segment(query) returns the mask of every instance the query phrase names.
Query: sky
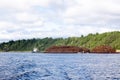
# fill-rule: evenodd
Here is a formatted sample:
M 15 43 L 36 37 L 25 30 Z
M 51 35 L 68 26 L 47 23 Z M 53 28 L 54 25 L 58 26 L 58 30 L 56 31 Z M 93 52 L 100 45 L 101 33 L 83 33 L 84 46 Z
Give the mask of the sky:
M 36 38 L 40 38 L 51 37 L 55 38 L 62 37 L 71 37 L 75 36 L 78 37 L 82 35 L 86 35 L 90 33 L 96 33 L 96 32 L 100 33 L 112 31 L 120 31 L 120 0 L 0 0 L 0 42 L 3 42 L 11 40 L 27 39 Z

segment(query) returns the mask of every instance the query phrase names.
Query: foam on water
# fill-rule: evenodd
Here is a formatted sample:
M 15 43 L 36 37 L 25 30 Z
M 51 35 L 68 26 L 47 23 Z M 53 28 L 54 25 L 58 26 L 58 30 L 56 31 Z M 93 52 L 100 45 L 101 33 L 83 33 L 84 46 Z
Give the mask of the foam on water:
M 0 56 L 0 80 L 120 80 L 120 54 L 40 54 L 22 53 L 1 53 Z

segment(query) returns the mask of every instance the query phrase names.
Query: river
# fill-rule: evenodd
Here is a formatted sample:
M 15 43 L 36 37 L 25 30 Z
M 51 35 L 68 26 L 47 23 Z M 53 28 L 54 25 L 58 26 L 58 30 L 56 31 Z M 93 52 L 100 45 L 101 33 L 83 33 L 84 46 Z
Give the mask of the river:
M 36 53 L 22 52 L 10 52 L 2 53 L 1 51 L 0 56 L 0 80 L 120 80 L 120 54 L 49 54 L 39 53 L 41 54 Z

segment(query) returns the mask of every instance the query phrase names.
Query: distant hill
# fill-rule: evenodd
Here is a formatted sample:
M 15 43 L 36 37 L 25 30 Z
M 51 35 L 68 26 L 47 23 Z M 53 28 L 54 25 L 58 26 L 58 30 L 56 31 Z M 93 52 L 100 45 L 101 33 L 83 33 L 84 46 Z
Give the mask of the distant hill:
M 81 37 L 74 37 L 64 38 L 66 39 L 62 38 L 55 38 L 57 39 L 50 38 L 36 39 L 20 40 L 14 41 L 10 41 L 5 43 L 5 42 L 0 44 L 0 51 L 4 51 L 2 50 L 7 51 L 30 51 L 35 47 L 39 49 L 40 51 L 44 51 L 47 48 L 54 45 L 58 46 L 62 45 L 71 46 L 76 46 L 81 47 L 79 46 L 85 47 L 91 49 L 95 47 L 95 46 L 104 45 L 109 45 L 116 49 L 120 49 L 120 31 L 115 31 L 113 32 L 108 32 L 100 34 L 96 33 L 97 34 L 89 34 L 86 36 L 81 35 Z

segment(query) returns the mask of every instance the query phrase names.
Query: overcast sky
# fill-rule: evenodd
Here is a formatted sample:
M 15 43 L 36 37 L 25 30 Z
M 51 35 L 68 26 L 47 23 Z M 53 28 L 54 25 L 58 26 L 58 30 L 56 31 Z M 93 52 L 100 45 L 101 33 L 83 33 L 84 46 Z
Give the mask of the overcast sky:
M 120 0 L 0 0 L 0 42 L 11 40 L 26 39 L 31 38 L 35 38 L 54 37 L 52 38 L 61 37 L 68 37 L 77 36 L 86 35 L 90 33 L 94 33 L 99 32 L 99 33 L 111 31 L 120 31 Z

